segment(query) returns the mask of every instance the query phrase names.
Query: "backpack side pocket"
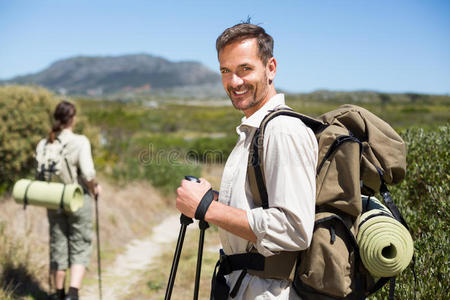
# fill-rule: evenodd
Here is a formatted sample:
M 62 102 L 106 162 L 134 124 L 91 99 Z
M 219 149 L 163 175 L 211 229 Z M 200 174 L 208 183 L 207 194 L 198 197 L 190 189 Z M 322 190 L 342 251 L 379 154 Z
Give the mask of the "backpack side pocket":
M 301 253 L 294 281 L 294 286 L 298 294 L 304 299 L 327 299 L 344 298 L 353 292 L 353 284 L 352 280 L 355 270 L 355 248 L 356 242 L 353 234 L 347 226 L 346 222 L 338 215 L 331 213 L 317 213 L 313 239 L 310 247 Z

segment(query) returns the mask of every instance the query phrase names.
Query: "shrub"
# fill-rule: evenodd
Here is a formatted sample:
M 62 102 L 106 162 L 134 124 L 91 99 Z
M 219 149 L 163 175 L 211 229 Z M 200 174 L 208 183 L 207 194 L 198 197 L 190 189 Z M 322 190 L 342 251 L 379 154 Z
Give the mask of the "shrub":
M 153 158 L 148 162 L 144 163 L 140 162 L 138 156 L 134 157 L 126 157 L 118 163 L 113 166 L 111 172 L 112 178 L 122 183 L 130 182 L 141 179 L 148 180 L 154 187 L 158 188 L 163 192 L 169 194 L 173 194 L 186 174 L 187 175 L 200 176 L 201 166 L 191 163 L 187 163 L 182 161 L 172 160 L 168 157 Z
M 117 180 L 124 183 L 142 179 L 148 180 L 154 186 L 166 193 L 173 193 L 185 175 L 190 175 L 199 176 L 201 168 L 196 162 L 187 160 L 185 155 L 186 151 L 187 142 L 180 138 L 159 136 L 142 138 L 138 137 L 129 139 L 123 147 L 123 151 L 118 154 L 118 161 L 112 165 L 112 177 Z
M 45 89 L 36 87 L 12 86 L 0 86 L 0 160 L 2 163 L 0 166 L 0 192 L 4 192 L 16 179 L 29 175 L 34 166 L 34 153 L 36 145 L 41 138 L 47 134 L 50 128 L 51 114 L 56 102 L 54 95 Z
M 450 272 L 448 256 L 448 251 L 450 247 L 449 228 L 450 215 L 449 210 L 450 188 L 449 172 L 450 166 L 449 154 L 450 144 L 450 129 L 448 125 L 433 130 L 429 129 L 425 130 L 421 128 L 405 130 L 401 134 L 407 145 L 408 150 L 406 179 L 398 186 L 391 188 L 394 199 L 410 228 L 414 240 L 416 261 L 415 266 L 415 271 L 417 275 L 417 299 L 448 299 L 450 282 L 448 275 Z M 414 299 L 414 278 L 410 269 L 406 269 L 397 279 L 396 298 L 401 299 Z M 375 295 L 372 299 L 387 299 L 388 289 L 388 284 L 383 290 Z
M 235 144 L 237 139 L 236 135 L 227 136 L 218 138 L 203 137 L 195 139 L 190 143 L 188 152 L 188 156 L 193 159 L 200 162 L 217 163 L 225 163 Z

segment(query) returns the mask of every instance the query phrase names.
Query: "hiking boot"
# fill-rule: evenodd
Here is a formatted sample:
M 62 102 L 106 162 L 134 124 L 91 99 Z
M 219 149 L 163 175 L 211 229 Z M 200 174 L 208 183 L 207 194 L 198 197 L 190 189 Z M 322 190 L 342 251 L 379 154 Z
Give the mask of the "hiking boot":
M 70 287 L 68 293 L 64 299 L 65 300 L 76 300 L 80 299 L 78 297 L 78 288 L 72 287 Z
M 65 296 L 63 293 L 62 295 L 57 293 L 53 293 L 53 294 L 48 295 L 48 299 L 51 300 L 65 300 Z

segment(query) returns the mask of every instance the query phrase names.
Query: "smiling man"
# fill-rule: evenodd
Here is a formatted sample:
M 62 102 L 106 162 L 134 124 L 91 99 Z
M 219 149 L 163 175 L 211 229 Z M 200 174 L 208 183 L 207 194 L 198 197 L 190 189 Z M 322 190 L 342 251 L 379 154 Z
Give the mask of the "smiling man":
M 277 94 L 274 86 L 277 64 L 273 54 L 273 39 L 262 27 L 246 23 L 242 23 L 227 29 L 218 37 L 216 44 L 223 86 L 236 109 L 241 110 L 245 116 L 236 130 L 239 136 L 238 142 L 227 160 L 224 170 L 218 199 L 205 208 L 203 200 L 211 186 L 205 179 L 200 179 L 200 184 L 184 180 L 177 190 L 177 208 L 185 215 L 191 217 L 196 216 L 218 226 L 223 249 L 217 272 L 213 277 L 212 292 L 214 299 L 299 299 L 291 284 L 290 276 L 295 265 L 296 253 L 307 248 L 310 244 L 314 224 L 315 202 L 315 174 L 318 152 L 316 139 L 312 131 L 298 119 L 286 116 L 279 116 L 268 123 L 265 131 L 263 143 L 263 154 L 264 178 L 258 178 L 265 181 L 268 198 L 268 208 L 264 209 L 256 204 L 249 182 L 247 171 L 249 154 L 252 138 L 265 116 L 274 109 L 286 107 L 283 94 Z M 198 214 L 199 209 L 205 213 Z
M 220 70 L 222 74 L 222 83 L 235 108 L 243 111 L 247 118 L 249 117 L 266 103 L 271 98 L 277 94 L 272 83 L 276 72 L 276 60 L 272 57 L 268 58 L 259 56 L 258 43 L 257 39 L 256 38 L 246 39 L 222 46 L 221 44 L 217 47 L 223 47 L 219 51 Z

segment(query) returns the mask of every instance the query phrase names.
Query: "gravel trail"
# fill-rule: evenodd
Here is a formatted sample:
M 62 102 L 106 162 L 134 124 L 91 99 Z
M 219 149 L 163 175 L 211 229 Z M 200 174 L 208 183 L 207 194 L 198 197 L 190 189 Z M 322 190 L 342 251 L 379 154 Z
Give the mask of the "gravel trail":
M 124 253 L 118 255 L 113 265 L 102 270 L 102 289 L 103 299 L 121 299 L 131 292 L 131 288 L 140 278 L 142 272 L 148 270 L 154 259 L 164 251 L 167 251 L 167 246 L 177 240 L 180 228 L 179 215 L 173 215 L 168 217 L 161 223 L 154 228 L 151 236 L 147 238 L 138 240 L 133 240 L 127 245 Z M 81 299 L 86 300 L 95 300 L 99 299 L 98 282 L 94 284 L 81 288 Z M 194 225 L 187 228 L 194 228 Z

